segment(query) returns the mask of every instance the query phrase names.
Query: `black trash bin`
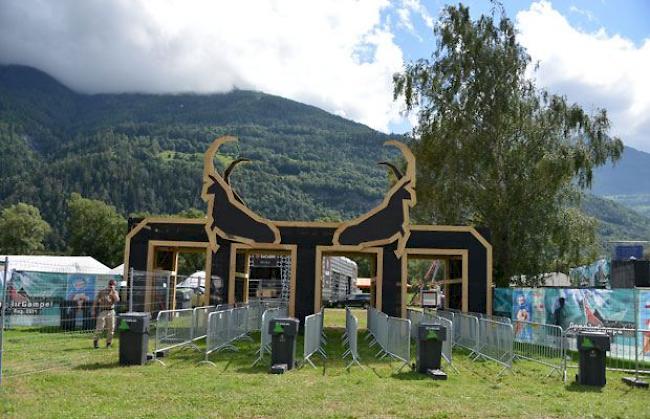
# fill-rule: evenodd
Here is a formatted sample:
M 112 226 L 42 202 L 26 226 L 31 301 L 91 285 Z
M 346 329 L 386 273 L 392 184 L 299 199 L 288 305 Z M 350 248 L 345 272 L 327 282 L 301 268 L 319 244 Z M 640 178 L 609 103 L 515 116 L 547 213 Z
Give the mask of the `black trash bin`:
M 119 361 L 120 365 L 144 365 L 147 360 L 148 343 L 149 337 L 150 313 L 128 312 L 119 315 L 117 322 L 117 328 L 120 333 L 119 352 Z
M 440 374 L 441 362 L 442 345 L 446 338 L 447 331 L 445 327 L 440 325 L 427 323 L 421 323 L 418 327 L 418 333 L 416 343 L 416 371 L 422 373 L 431 375 L 436 374 Z
M 296 340 L 299 328 L 299 320 L 292 318 L 278 318 L 270 321 L 269 326 L 269 332 L 272 336 L 271 349 L 271 372 L 276 373 L 282 373 L 287 370 L 293 369 L 295 365 L 296 353 Z
M 576 380 L 579 384 L 602 387 L 606 385 L 606 351 L 610 350 L 610 338 L 605 332 L 591 331 L 580 331 L 577 336 L 577 344 L 579 352 L 579 372 L 576 376 Z

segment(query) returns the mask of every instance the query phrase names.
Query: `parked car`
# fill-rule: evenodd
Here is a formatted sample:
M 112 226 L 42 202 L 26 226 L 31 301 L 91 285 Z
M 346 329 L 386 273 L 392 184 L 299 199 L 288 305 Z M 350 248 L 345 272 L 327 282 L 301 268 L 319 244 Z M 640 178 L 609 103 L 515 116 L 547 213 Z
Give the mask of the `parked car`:
M 361 307 L 365 309 L 370 307 L 370 293 L 357 293 L 355 294 L 349 294 L 346 300 L 346 306 L 351 307 Z

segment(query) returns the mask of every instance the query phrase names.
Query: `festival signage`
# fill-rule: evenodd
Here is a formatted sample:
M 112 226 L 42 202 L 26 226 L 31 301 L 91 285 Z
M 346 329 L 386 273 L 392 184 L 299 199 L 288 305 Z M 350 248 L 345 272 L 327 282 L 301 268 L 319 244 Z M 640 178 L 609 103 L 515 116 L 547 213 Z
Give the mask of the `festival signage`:
M 62 310 L 77 310 L 87 314 L 98 290 L 105 287 L 110 279 L 114 279 L 119 282 L 120 277 L 113 275 L 73 274 L 24 271 L 13 271 L 6 286 L 7 314 L 10 326 L 59 326 Z

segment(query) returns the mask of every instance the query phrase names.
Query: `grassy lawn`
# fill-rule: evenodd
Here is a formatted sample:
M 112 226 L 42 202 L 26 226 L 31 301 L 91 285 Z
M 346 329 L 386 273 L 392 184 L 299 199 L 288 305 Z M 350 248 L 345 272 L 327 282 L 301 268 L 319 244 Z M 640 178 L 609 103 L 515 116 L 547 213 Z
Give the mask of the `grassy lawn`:
M 608 373 L 608 384 L 602 391 L 563 383 L 557 376 L 546 378 L 547 370 L 533 363 L 517 362 L 513 372 L 496 379 L 500 367 L 490 362 L 473 362 L 460 352 L 454 352 L 454 362 L 461 374 L 449 371 L 448 381 L 438 381 L 410 372 L 394 373 L 399 364 L 376 360 L 363 339 L 359 341 L 364 370 L 356 366 L 348 373 L 344 368 L 346 361 L 339 358 L 343 350 L 339 342 L 344 316 L 343 310 L 326 310 L 329 359 L 325 360 L 315 357 L 316 369 L 307 366 L 280 376 L 267 374 L 268 358 L 263 365 L 251 367 L 258 344 L 258 335 L 254 335 L 255 342 L 238 342 L 239 352 L 220 352 L 209 357 L 217 366 L 197 365 L 203 354 L 188 350 L 175 351 L 165 358 L 166 367 L 154 362 L 142 367 L 118 367 L 116 349 L 89 350 L 90 338 L 86 336 L 59 338 L 55 335 L 28 336 L 30 346 L 16 350 L 27 332 L 7 337 L 5 367 L 14 373 L 29 371 L 28 362 L 39 367 L 48 365 L 46 355 L 54 350 L 53 345 L 61 349 L 50 357 L 59 368 L 38 373 L 5 377 L 0 394 L 0 411 L 3 417 L 190 417 L 432 417 L 446 418 L 467 417 L 648 417 L 650 413 L 650 394 L 648 390 L 630 388 L 621 383 L 622 374 Z M 365 326 L 365 312 L 359 310 L 357 314 L 360 324 Z

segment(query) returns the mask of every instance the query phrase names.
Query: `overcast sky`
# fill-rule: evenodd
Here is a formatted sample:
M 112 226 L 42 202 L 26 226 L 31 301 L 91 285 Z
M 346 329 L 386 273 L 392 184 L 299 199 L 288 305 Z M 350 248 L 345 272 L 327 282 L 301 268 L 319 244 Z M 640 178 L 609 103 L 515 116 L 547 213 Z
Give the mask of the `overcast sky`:
M 429 56 L 433 48 L 432 26 L 444 2 L 437 0 L 290 1 L 142 0 L 0 0 L 0 63 L 30 65 L 47 72 L 74 89 L 83 92 L 225 92 L 235 87 L 259 90 L 304 102 L 384 131 L 405 132 L 411 125 L 400 113 L 400 106 L 392 101 L 392 74 L 401 70 L 405 61 Z M 650 7 L 646 1 L 582 0 L 546 2 L 504 1 L 507 12 L 518 24 L 520 39 L 540 66 L 536 76 L 539 85 L 566 96 L 589 110 L 606 107 L 613 122 L 612 132 L 622 137 L 626 144 L 650 152 Z M 487 11 L 489 4 L 483 0 L 467 0 L 475 14 Z

